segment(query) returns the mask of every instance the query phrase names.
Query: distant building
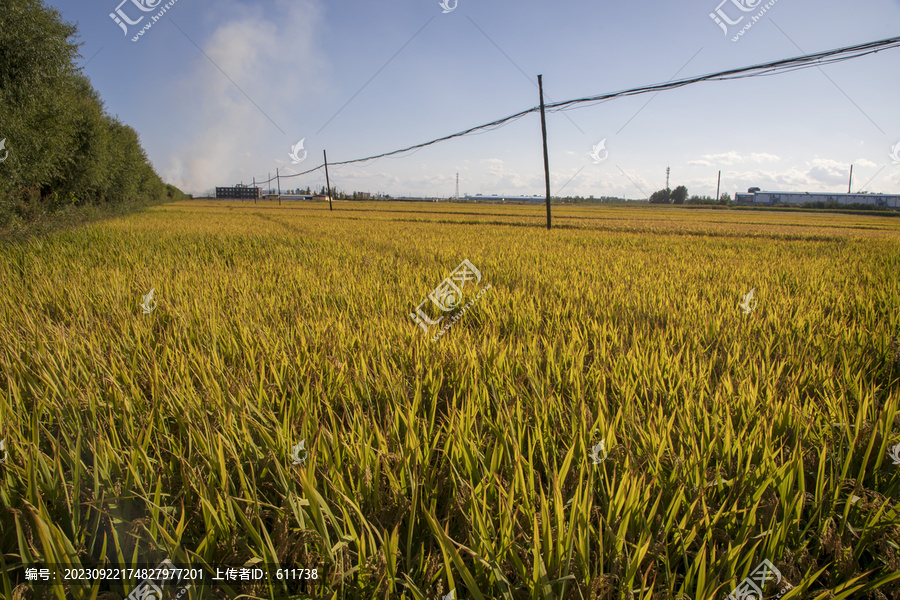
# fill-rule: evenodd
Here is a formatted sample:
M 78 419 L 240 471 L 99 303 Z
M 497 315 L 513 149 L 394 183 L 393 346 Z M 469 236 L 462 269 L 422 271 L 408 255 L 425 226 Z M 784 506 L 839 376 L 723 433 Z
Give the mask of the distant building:
M 499 196 L 495 194 L 491 196 L 485 196 L 478 194 L 475 196 L 465 196 L 464 199 L 469 202 L 478 201 L 492 203 L 504 203 L 508 202 L 513 203 L 538 203 L 545 202 L 545 197 L 541 196 Z
M 260 188 L 239 185 L 234 187 L 216 187 L 216 199 L 259 199 L 261 196 L 261 192 Z
M 900 195 L 872 194 L 822 193 L 796 192 L 764 192 L 757 188 L 750 188 L 747 193 L 736 193 L 735 198 L 736 203 L 740 205 L 763 206 L 798 205 L 821 202 L 826 203 L 833 202 L 844 205 L 858 204 L 890 208 L 895 209 L 900 209 Z

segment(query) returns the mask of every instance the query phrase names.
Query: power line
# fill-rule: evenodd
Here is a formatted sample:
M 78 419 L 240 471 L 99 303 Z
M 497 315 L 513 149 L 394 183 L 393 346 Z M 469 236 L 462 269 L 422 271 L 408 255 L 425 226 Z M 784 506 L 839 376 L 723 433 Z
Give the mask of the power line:
M 546 107 L 554 112 L 567 109 L 573 105 L 591 102 L 602 102 L 610 99 L 678 88 L 705 81 L 721 81 L 774 75 L 784 72 L 789 72 L 846 61 L 893 48 L 900 47 L 900 36 L 888 39 L 791 58 L 745 67 L 734 69 L 658 84 L 594 96 L 547 104 Z
M 723 81 L 768 76 L 851 60 L 882 51 L 900 47 L 900 36 L 886 39 L 765 63 L 722 71 L 694 77 L 587 97 L 546 104 L 545 109 L 550 112 L 559 112 L 573 109 L 584 103 L 599 103 L 618 98 L 675 89 L 706 81 Z M 539 105 L 500 119 L 426 142 L 391 151 L 362 158 L 330 163 L 332 167 L 365 162 L 416 150 L 442 142 L 472 134 L 480 131 L 499 128 L 532 113 L 540 111 Z M 301 173 L 281 177 L 296 177 L 309 174 L 323 168 L 324 164 Z

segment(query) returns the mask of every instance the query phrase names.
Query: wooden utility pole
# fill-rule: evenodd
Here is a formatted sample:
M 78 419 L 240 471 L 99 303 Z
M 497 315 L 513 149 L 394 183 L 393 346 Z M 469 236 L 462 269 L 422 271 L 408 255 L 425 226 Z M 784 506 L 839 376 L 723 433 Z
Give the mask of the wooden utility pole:
M 852 193 L 852 183 L 853 165 L 851 165 L 850 170 L 850 176 L 848 186 L 848 194 Z
M 551 195 L 550 184 L 549 161 L 545 112 L 545 108 L 542 83 L 542 75 L 538 75 L 538 79 L 540 99 L 541 125 L 542 127 L 543 153 L 545 174 L 546 196 L 547 228 L 549 231 L 551 228 Z
M 720 193 L 721 173 L 721 169 L 718 173 L 717 191 L 715 201 L 718 202 L 720 198 Z
M 329 207 L 330 211 L 333 211 L 330 182 L 328 171 L 327 155 L 327 151 L 323 149 L 324 162 L 326 178 L 327 192 L 329 203 Z
M 666 184 L 666 203 L 668 204 L 670 201 L 669 180 L 670 172 L 670 167 L 667 167 Z

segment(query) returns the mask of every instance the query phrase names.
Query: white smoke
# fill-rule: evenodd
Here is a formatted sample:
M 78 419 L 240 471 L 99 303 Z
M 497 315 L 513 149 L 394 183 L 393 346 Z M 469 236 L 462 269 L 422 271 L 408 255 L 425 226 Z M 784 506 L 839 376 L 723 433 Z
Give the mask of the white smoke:
M 217 185 L 232 185 L 243 178 L 245 184 L 250 183 L 251 177 L 264 175 L 253 170 L 261 164 L 272 165 L 274 148 L 284 147 L 285 151 L 308 133 L 296 131 L 297 116 L 328 88 L 324 73 L 325 62 L 317 48 L 316 36 L 321 21 L 318 6 L 312 0 L 278 0 L 263 7 L 230 2 L 219 3 L 217 13 L 222 20 L 206 40 L 195 40 L 203 52 L 190 59 L 194 66 L 177 86 L 178 106 L 188 130 L 177 132 L 183 141 L 174 144 L 163 171 L 164 179 L 188 193 L 207 193 Z

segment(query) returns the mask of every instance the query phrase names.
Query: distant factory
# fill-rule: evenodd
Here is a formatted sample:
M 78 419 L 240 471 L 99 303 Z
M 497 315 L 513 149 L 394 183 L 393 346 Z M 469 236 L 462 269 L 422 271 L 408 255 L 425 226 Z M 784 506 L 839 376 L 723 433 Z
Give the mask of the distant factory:
M 835 203 L 843 205 L 852 205 L 857 204 L 896 209 L 900 209 L 900 195 L 869 194 L 826 193 L 792 192 L 774 192 L 762 191 L 758 188 L 750 188 L 747 193 L 736 193 L 735 202 L 739 205 L 764 206 L 794 205 L 795 206 L 810 203 Z
M 499 196 L 495 194 L 490 196 L 486 196 L 479 194 L 475 196 L 466 196 L 461 198 L 468 202 L 502 203 L 508 202 L 513 203 L 538 203 L 546 201 L 544 196 Z
M 259 188 L 246 186 L 240 184 L 233 187 L 216 187 L 216 199 L 259 199 L 261 196 L 261 191 Z

